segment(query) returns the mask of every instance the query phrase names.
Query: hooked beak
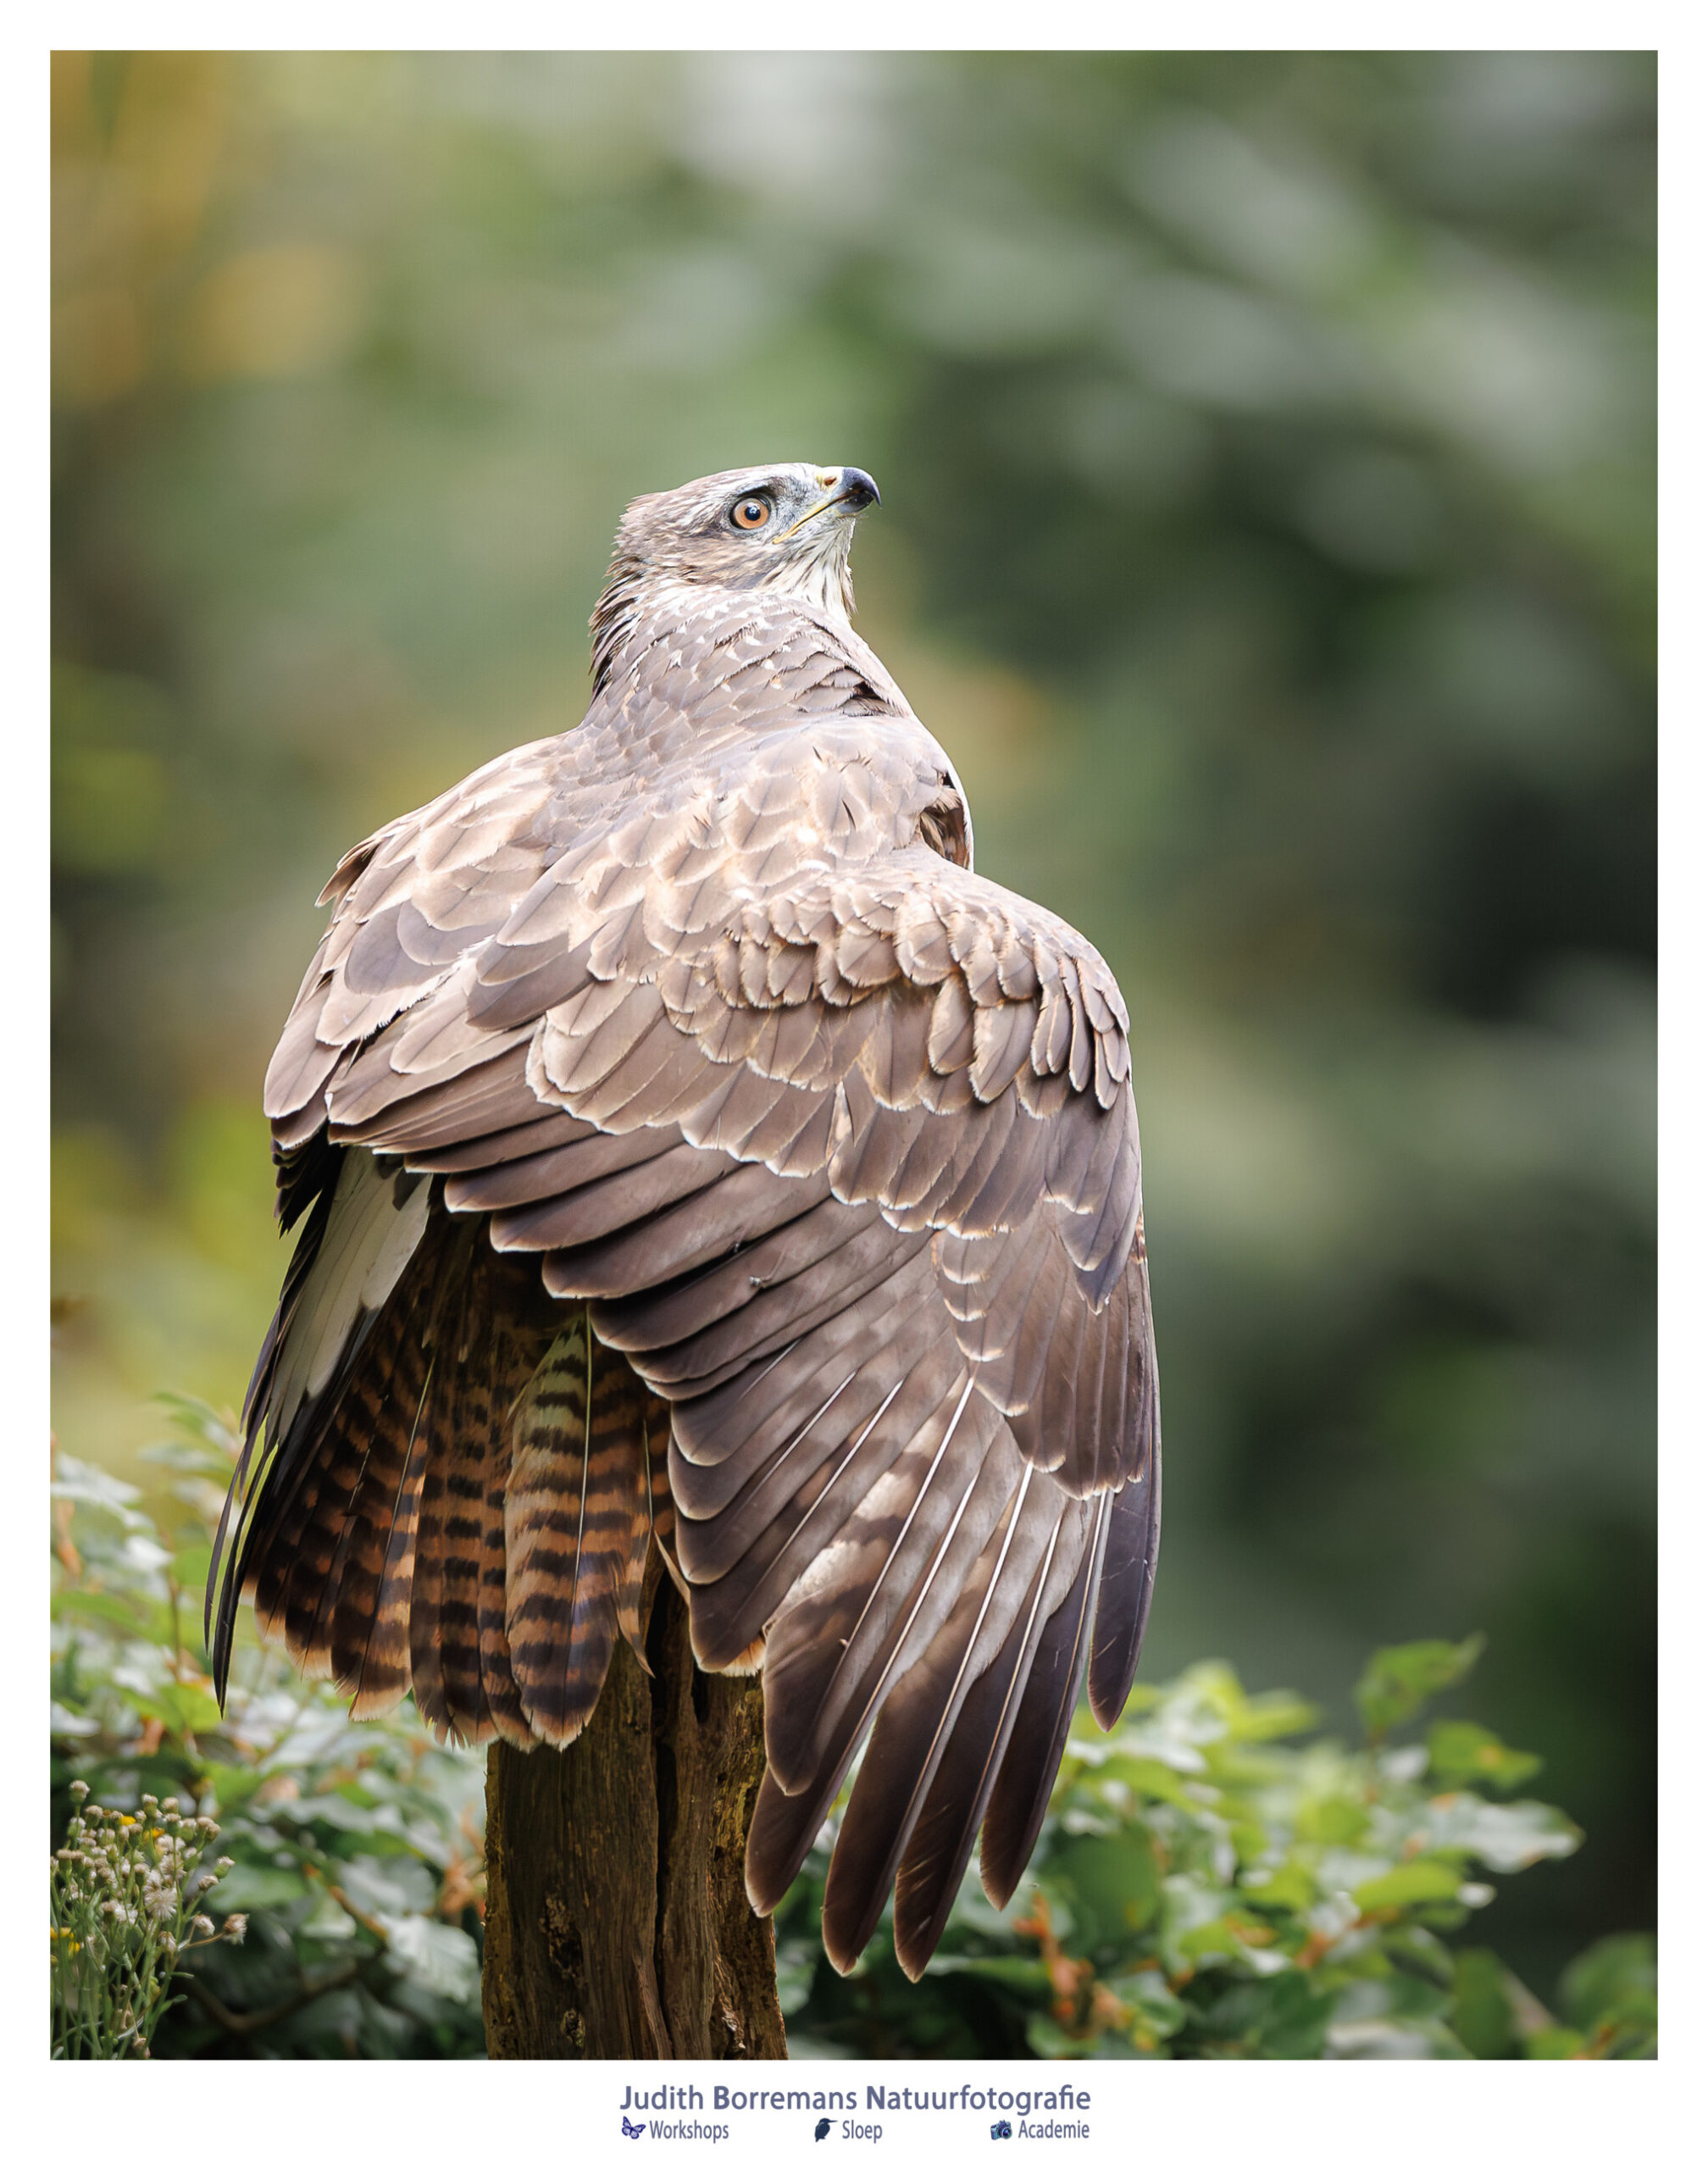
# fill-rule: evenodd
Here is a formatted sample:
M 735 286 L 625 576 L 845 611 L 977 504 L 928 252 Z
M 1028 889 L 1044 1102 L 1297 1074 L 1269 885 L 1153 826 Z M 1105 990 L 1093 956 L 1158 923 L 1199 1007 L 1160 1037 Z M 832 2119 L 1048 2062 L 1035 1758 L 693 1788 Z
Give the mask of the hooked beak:
M 846 506 L 856 515 L 870 504 L 881 504 L 881 496 L 874 480 L 864 470 L 851 467 L 835 470 L 821 470 L 818 477 L 820 485 L 832 493 L 792 525 L 779 540 L 785 540 L 835 507 Z

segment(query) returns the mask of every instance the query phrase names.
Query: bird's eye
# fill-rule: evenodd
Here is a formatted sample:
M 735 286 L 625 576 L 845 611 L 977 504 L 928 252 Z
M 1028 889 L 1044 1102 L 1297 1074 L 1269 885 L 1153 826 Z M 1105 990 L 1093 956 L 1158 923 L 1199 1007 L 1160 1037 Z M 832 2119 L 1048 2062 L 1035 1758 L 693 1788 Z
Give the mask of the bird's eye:
M 746 530 L 755 530 L 765 524 L 771 516 L 772 507 L 765 498 L 755 496 L 741 500 L 733 507 L 730 516 L 735 524 Z

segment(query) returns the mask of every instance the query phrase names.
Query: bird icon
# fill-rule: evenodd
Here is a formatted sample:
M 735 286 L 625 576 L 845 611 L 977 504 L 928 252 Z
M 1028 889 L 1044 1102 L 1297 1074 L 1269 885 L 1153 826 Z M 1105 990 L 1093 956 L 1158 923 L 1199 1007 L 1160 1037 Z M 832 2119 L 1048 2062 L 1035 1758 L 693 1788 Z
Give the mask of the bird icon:
M 830 2129 L 831 2119 L 829 2116 L 822 2116 L 817 2122 L 814 2131 L 815 2142 L 824 2140 Z

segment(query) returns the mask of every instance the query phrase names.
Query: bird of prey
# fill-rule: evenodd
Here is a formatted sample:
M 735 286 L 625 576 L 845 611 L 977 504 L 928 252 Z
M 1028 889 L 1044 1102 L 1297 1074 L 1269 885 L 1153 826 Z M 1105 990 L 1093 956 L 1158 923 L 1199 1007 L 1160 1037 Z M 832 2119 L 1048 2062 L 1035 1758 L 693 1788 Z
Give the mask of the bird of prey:
M 565 1746 L 590 1717 L 618 1634 L 640 1649 L 642 1577 L 653 1542 L 684 1594 L 701 1667 L 762 1672 L 767 1767 L 750 1827 L 746 1888 L 762 1913 L 783 1897 L 865 1743 L 827 1876 L 824 1940 L 845 1972 L 870 1939 L 893 1885 L 897 1956 L 916 1978 L 937 1943 L 976 1838 L 991 1900 L 1006 1904 L 1034 1845 L 1081 1683 L 1106 1728 L 1128 1695 L 1155 1574 L 1160 1504 L 1159 1412 L 1125 1007 L 1107 966 L 1061 918 L 974 873 L 971 814 L 953 766 L 851 622 L 850 541 L 877 487 L 862 469 L 790 463 L 718 474 L 630 505 L 593 616 L 594 692 L 580 726 L 508 752 L 347 852 L 319 899 L 333 909 L 266 1077 L 282 1221 L 302 1229 L 245 1406 L 245 1441 L 208 1585 L 212 1648 L 223 1696 L 239 1596 L 252 1599 L 260 1632 L 375 1714 L 408 1692 L 441 1737 Z

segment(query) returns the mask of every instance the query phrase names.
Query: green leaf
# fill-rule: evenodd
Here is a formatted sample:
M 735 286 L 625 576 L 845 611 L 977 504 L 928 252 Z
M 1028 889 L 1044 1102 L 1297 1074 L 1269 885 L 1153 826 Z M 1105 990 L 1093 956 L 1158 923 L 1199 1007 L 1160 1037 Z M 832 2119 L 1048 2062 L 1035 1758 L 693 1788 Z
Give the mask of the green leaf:
M 1622 1934 L 1605 1938 L 1591 1945 L 1568 1966 L 1561 1979 L 1560 2002 L 1564 2015 L 1575 2024 L 1587 2028 L 1611 2011 L 1651 2001 L 1656 1992 L 1657 1973 L 1655 1938 L 1648 1934 Z
M 1530 2037 L 1525 2044 L 1525 2055 L 1533 2060 L 1568 2060 L 1581 2056 L 1585 2045 L 1583 2036 L 1574 2029 L 1561 2027 L 1544 2028 Z
M 145 1457 L 175 1467 L 198 1466 L 208 1473 L 229 1477 L 241 1444 L 223 1416 L 200 1397 L 163 1390 L 152 1397 L 180 1430 L 181 1441 L 168 1442 L 142 1450 Z M 197 1456 L 193 1464 L 183 1458 L 186 1454 Z
M 1507 1989 L 1507 1969 L 1494 1951 L 1483 1948 L 1468 1948 L 1454 1953 L 1452 1983 L 1453 1994 L 1450 2019 L 1453 2030 L 1474 2057 L 1485 2060 L 1511 2059 L 1521 2053 L 1521 2044 Z
M 1095 2036 L 1069 2036 L 1052 2018 L 1043 2013 L 1034 2013 L 1027 2022 L 1027 2040 L 1034 2055 L 1040 2059 L 1056 2061 L 1086 2058 L 1096 2053 L 1098 2044 Z
M 1456 1867 L 1434 1860 L 1415 1860 L 1356 1886 L 1351 1896 L 1365 1913 L 1390 1907 L 1400 1907 L 1454 1897 L 1462 1879 Z
M 202 1592 L 205 1587 L 211 1563 L 212 1550 L 210 1543 L 196 1539 L 180 1545 L 173 1561 L 173 1574 L 186 1597 L 194 1600 L 186 1605 L 180 1617 L 187 1645 L 200 1646 L 202 1630 Z
M 1190 1796 L 1185 1789 L 1188 1780 L 1172 1767 L 1151 1756 L 1122 1754 L 1110 1757 L 1096 1774 L 1101 1778 L 1113 1778 L 1145 1798 L 1167 1801 L 1184 1807 L 1191 1806 Z
M 70 1710 L 56 1700 L 50 1704 L 50 1737 L 72 1739 L 97 1735 L 102 1728 L 98 1719 Z
M 1327 2055 L 1331 2060 L 1465 2061 L 1469 2052 L 1444 2022 L 1425 2018 L 1393 2019 L 1334 2021 L 1327 2030 Z
M 135 1504 L 142 1496 L 138 1488 L 93 1465 L 82 1462 L 61 1451 L 56 1456 L 49 1495 L 111 1515 L 127 1530 L 152 1531 L 152 1524 Z
M 938 1974 L 959 1972 L 1018 1989 L 1048 1989 L 1048 1972 L 1040 1957 L 1021 1955 L 982 1955 L 968 1956 L 946 1956 L 940 1955 L 932 1960 L 932 1972 Z
M 1455 1978 L 1455 1955 L 1428 1930 L 1414 1919 L 1394 1925 L 1384 1933 L 1381 1947 L 1389 1963 L 1396 1969 L 1443 1989 L 1452 1987 Z
M 1259 1879 L 1250 1876 L 1240 1883 L 1241 1896 L 1247 1903 L 1260 1908 L 1302 1911 L 1315 1901 L 1317 1894 L 1315 1881 L 1301 1867 L 1289 1863 Z
M 412 1856 L 377 1857 L 363 1855 L 344 1863 L 340 1878 L 341 1886 L 352 1900 L 365 1911 L 377 1914 L 396 1915 L 426 1911 L 432 1906 L 437 1886 L 436 1878 L 424 1863 Z
M 1541 1756 L 1506 1747 L 1494 1734 L 1474 1722 L 1445 1719 L 1432 1725 L 1428 1736 L 1429 1769 L 1434 1778 L 1447 1785 L 1481 1784 L 1508 1794 L 1533 1778 L 1544 1767 Z
M 430 1993 L 457 2003 L 471 2003 L 479 1997 L 480 1957 L 474 1941 L 461 1930 L 419 1915 L 385 1920 L 389 1935 L 388 1953 L 392 1962 Z
M 203 1902 L 208 1911 L 223 1915 L 236 1911 L 252 1913 L 268 1908 L 290 1906 L 310 1894 L 310 1885 L 301 1874 L 288 1870 L 254 1867 L 241 1863 L 209 1892 Z
M 1516 1872 L 1545 1859 L 1567 1857 L 1583 1843 L 1583 1833 L 1560 1809 L 1536 1800 L 1493 1803 L 1472 1792 L 1459 1792 L 1429 1801 L 1424 1811 L 1424 1839 L 1429 1851 L 1467 1853 L 1496 1872 Z
M 1188 2007 L 1170 1989 L 1159 1970 L 1153 1967 L 1117 1976 L 1108 1983 L 1112 1993 L 1135 2014 L 1136 2029 L 1151 2037 L 1141 2045 L 1151 2046 L 1178 2033 L 1188 2022 Z
M 1655 1938 L 1647 1934 L 1624 1934 L 1601 1939 L 1569 1964 L 1561 1979 L 1559 1999 L 1563 2015 L 1590 2038 L 1590 2047 L 1602 2055 L 1644 2057 L 1655 2055 L 1658 2016 Z
M 291 1803 L 291 1820 L 301 1824 L 314 1823 L 324 1828 L 339 1830 L 366 1838 L 388 1828 L 395 1836 L 399 1818 L 396 1805 L 384 1806 L 352 1799 L 336 1792 L 312 1795 Z
M 1342 1795 L 1332 1795 L 1304 1801 L 1298 1811 L 1296 1828 L 1300 1839 L 1309 1843 L 1342 1846 L 1356 1844 L 1369 1827 L 1368 1810 L 1360 1802 Z
M 137 1630 L 141 1617 L 141 1606 L 121 1596 L 82 1587 L 74 1587 L 56 1591 L 52 1601 L 52 1617 L 66 1617 L 108 1623 L 132 1634 Z
M 226 1816 L 248 1801 L 265 1781 L 264 1772 L 244 1764 L 214 1764 L 206 1774 L 215 1795 L 215 1806 L 220 1816 Z
M 1428 1699 L 1461 1683 L 1472 1669 L 1484 1646 L 1485 1638 L 1478 1633 L 1457 1644 L 1437 1640 L 1425 1640 L 1377 1650 L 1370 1658 L 1355 1689 L 1355 1700 L 1372 1744 L 1380 1742 L 1393 1728 L 1416 1716 Z
M 1236 2043 L 1245 2053 L 1270 2059 L 1316 2059 L 1323 2056 L 1326 2032 L 1335 2007 L 1334 1994 L 1309 1975 L 1290 1970 L 1262 1980 L 1239 1980 L 1217 1996 L 1206 2015 L 1208 2026 L 1230 2043 Z
M 1321 1720 L 1318 1706 L 1301 1697 L 1282 1689 L 1250 1696 L 1229 1724 L 1233 1738 L 1247 1742 L 1265 1741 L 1292 1735 L 1311 1729 Z
M 155 1718 L 175 1734 L 194 1734 L 214 1729 L 222 1722 L 219 1706 L 213 1695 L 200 1689 L 171 1683 L 151 1695 L 136 1697 L 135 1706 L 143 1716 Z
M 1189 1961 L 1200 1966 L 1212 1959 L 1229 1964 L 1238 1970 L 1266 1976 L 1289 1969 L 1291 1961 L 1286 1952 L 1275 1945 L 1273 1928 L 1243 1908 L 1230 1907 L 1216 1919 L 1181 1934 L 1180 1947 Z
M 1154 1919 L 1160 1895 L 1160 1879 L 1151 1837 L 1142 1826 L 1108 1838 L 1073 1837 L 1055 1844 L 1040 1880 L 1066 1901 L 1074 1920 L 1068 1945 L 1078 1952 L 1127 1944 Z
M 230 1479 L 230 1464 L 205 1446 L 180 1440 L 161 1441 L 139 1449 L 139 1457 L 149 1463 L 188 1475 L 211 1477 L 217 1467 Z
M 322 1891 L 312 1911 L 297 1924 L 297 1933 L 320 1942 L 329 1941 L 340 1943 L 353 1939 L 358 1933 L 357 1923 L 328 1892 Z

